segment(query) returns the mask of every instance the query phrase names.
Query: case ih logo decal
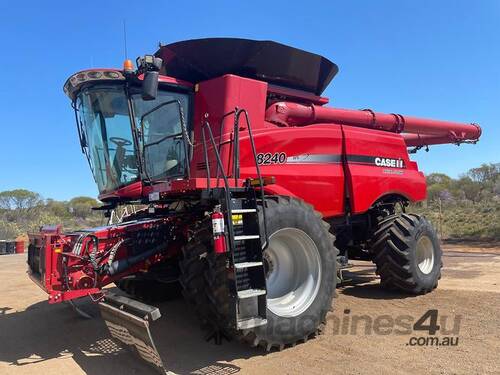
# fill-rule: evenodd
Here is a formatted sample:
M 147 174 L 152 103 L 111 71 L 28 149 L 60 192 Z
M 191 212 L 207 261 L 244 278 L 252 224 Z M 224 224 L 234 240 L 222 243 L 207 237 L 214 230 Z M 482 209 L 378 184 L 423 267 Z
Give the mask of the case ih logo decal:
M 399 168 L 403 168 L 405 167 L 404 162 L 402 159 L 398 159 L 384 158 L 376 157 L 374 161 L 376 166 L 386 167 Z
M 372 165 L 387 168 L 403 169 L 407 168 L 403 159 L 399 159 L 375 156 L 357 155 L 349 154 L 351 155 L 346 155 L 347 162 L 353 164 L 361 164 Z M 310 164 L 319 164 L 342 163 L 342 154 L 302 154 L 287 157 L 285 163 Z M 258 164 L 273 164 L 277 163 L 272 159 L 278 159 L 273 155 L 285 155 L 283 153 L 272 154 L 269 153 L 265 154 L 258 154 Z M 281 156 L 279 163 L 282 164 L 282 158 Z
M 406 168 L 405 163 L 403 159 L 399 159 L 391 158 L 376 156 L 354 155 L 347 155 L 347 161 L 350 163 L 359 164 L 374 165 L 379 167 L 405 169 Z

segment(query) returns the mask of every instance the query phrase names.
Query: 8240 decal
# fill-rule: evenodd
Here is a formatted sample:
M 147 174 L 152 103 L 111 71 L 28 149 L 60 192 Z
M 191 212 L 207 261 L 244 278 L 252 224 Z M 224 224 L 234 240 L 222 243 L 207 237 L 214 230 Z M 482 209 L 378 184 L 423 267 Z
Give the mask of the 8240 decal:
M 279 152 L 275 153 L 258 153 L 257 156 L 257 163 L 260 165 L 283 164 L 286 163 L 287 157 L 285 153 L 283 152 Z

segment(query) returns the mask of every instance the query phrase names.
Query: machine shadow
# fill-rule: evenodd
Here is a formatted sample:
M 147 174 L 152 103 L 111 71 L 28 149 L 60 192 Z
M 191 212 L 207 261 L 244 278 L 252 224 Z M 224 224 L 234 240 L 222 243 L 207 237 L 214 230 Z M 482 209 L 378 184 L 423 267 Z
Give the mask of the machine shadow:
M 374 266 L 366 266 L 355 266 L 349 269 L 344 272 L 344 282 L 339 285 L 338 292 L 345 295 L 366 299 L 404 299 L 414 296 L 413 295 L 397 291 L 392 291 L 385 289 L 380 286 L 379 279 L 376 275 Z
M 79 316 L 66 304 L 50 305 L 45 301 L 33 304 L 23 311 L 14 312 L 9 306 L 0 306 L 0 361 L 8 363 L 12 366 L 28 366 L 33 363 L 54 359 L 71 357 L 86 374 L 157 374 L 155 370 L 124 345 L 113 340 L 100 316 L 98 307 L 87 298 L 76 303 L 82 310 L 92 315 L 94 319 L 84 319 Z M 234 360 L 267 355 L 264 350 L 250 348 L 246 345 L 235 341 L 218 345 L 204 341 L 205 332 L 201 330 L 200 325 L 183 300 L 179 299 L 158 304 L 163 317 L 152 325 L 152 333 L 157 348 L 163 360 L 166 370 L 179 374 L 231 374 L 239 372 L 241 368 L 227 362 Z M 379 286 L 372 266 L 355 266 L 344 273 L 346 281 L 339 286 L 338 293 L 367 299 L 399 299 L 409 297 L 401 293 L 386 291 Z
M 0 314 L 0 361 L 6 362 L 13 366 L 28 366 L 33 363 L 54 359 L 71 357 L 86 374 L 158 374 L 155 370 L 124 345 L 113 340 L 100 316 L 98 306 L 86 300 L 78 303 L 81 309 L 93 315 L 94 319 L 85 319 L 78 316 L 68 305 L 50 305 L 46 302 L 40 302 L 32 305 L 24 311 Z M 246 358 L 265 354 L 264 350 L 254 349 L 237 342 L 225 343 L 221 345 L 206 342 L 197 320 L 181 299 L 160 304 L 163 317 L 154 324 L 152 330 L 155 343 L 164 363 L 166 370 L 179 374 L 232 374 L 240 371 L 239 367 L 225 362 L 241 358 Z M 0 310 L 9 311 L 9 307 L 0 306 Z

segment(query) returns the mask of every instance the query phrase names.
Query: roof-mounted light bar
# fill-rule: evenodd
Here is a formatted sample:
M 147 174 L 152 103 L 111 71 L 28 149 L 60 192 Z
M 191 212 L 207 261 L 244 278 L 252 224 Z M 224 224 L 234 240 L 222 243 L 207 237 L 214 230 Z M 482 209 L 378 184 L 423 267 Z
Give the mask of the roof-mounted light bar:
M 118 70 L 100 69 L 88 70 L 79 72 L 71 76 L 65 83 L 63 89 L 66 95 L 72 100 L 74 100 L 77 92 L 82 84 L 93 81 L 122 81 L 133 76 L 135 77 L 143 74 L 143 100 L 151 100 L 156 97 L 159 75 L 159 71 L 162 65 L 162 59 L 152 55 L 145 55 L 144 57 L 140 57 L 136 59 L 137 67 L 135 71 L 131 60 L 125 60 L 122 71 Z
M 78 88 L 84 83 L 92 81 L 108 81 L 125 80 L 125 77 L 121 71 L 115 70 L 89 70 L 85 71 L 79 72 L 69 77 L 69 78 L 65 83 L 63 88 L 64 92 L 70 99 L 74 100 L 75 94 Z

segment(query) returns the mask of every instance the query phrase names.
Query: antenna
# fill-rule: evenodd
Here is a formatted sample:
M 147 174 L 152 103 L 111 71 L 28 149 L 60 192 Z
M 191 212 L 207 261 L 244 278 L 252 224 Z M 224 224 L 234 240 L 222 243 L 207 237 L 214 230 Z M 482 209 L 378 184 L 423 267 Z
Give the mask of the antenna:
M 124 18 L 123 21 L 123 30 L 124 42 L 124 46 L 125 60 L 129 59 L 128 58 L 127 43 L 126 23 L 125 19 Z

